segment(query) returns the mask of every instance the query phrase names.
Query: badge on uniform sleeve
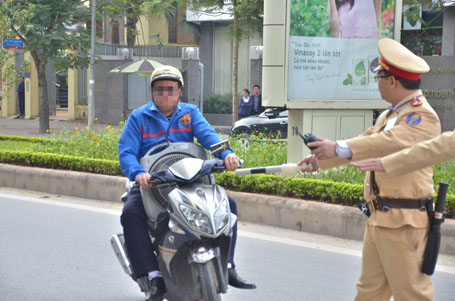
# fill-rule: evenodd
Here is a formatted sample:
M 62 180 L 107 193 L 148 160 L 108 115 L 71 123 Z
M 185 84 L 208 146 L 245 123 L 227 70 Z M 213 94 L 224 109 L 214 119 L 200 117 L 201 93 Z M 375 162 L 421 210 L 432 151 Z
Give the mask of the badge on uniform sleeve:
M 190 114 L 187 114 L 183 115 L 180 119 L 180 123 L 186 126 L 187 125 L 191 123 L 191 119 Z
M 412 126 L 415 125 L 419 124 L 422 120 L 422 118 L 420 114 L 416 113 L 412 113 L 407 116 L 407 124 Z
M 414 106 L 418 106 L 422 105 L 422 101 L 417 97 L 411 100 L 411 104 Z

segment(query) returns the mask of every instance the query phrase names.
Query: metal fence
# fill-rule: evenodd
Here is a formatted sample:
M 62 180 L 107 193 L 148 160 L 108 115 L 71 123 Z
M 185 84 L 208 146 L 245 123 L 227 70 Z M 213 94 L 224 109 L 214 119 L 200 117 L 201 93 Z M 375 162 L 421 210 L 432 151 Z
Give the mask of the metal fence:
M 182 51 L 180 46 L 163 46 L 148 45 L 144 46 L 133 46 L 133 55 L 137 57 L 181 57 L 182 53 L 180 52 Z M 98 44 L 96 48 L 96 55 L 122 55 L 122 49 L 127 48 L 126 45 L 99 44 Z
M 87 82 L 87 68 L 80 68 L 82 69 L 78 69 L 78 105 L 86 105 L 88 104 L 88 100 L 87 89 L 88 91 Z

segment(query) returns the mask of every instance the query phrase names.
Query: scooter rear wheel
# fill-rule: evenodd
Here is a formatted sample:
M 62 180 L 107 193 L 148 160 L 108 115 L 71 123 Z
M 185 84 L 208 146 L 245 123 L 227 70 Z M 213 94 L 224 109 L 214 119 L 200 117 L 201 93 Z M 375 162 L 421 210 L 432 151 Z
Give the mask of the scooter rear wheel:
M 207 301 L 217 301 L 221 300 L 221 296 L 217 293 L 218 282 L 215 269 L 213 258 L 211 261 L 204 263 L 198 265 L 201 281 L 202 296 L 203 296 L 202 300 Z

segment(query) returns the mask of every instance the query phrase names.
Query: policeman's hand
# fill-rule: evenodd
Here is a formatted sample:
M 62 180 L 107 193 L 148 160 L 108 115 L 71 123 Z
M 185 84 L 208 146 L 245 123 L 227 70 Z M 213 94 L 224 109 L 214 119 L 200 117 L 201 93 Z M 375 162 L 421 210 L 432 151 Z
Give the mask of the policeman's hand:
M 318 160 L 323 160 L 330 159 L 336 157 L 336 142 L 325 139 L 318 138 L 319 141 L 315 142 L 308 143 L 308 147 L 316 147 L 316 149 L 312 150 L 312 153 L 315 154 Z
M 385 171 L 381 161 L 381 159 L 377 158 L 373 159 L 371 159 L 360 162 L 354 162 L 350 163 L 352 166 L 360 168 L 363 171 L 374 171 L 383 172 Z
M 145 187 L 149 186 L 150 187 L 153 185 L 148 183 L 148 182 L 151 178 L 151 175 L 148 173 L 143 173 L 138 175 L 135 178 L 135 180 L 140 186 Z
M 302 171 L 307 172 L 314 172 L 318 170 L 319 168 L 318 160 L 315 155 L 311 154 L 313 155 L 308 155 L 305 159 L 298 163 L 299 167 L 300 166 L 304 164 L 311 164 L 311 167 L 303 169 L 302 170 Z
M 230 153 L 232 154 L 228 154 L 224 159 L 224 163 L 227 171 L 233 171 L 239 167 L 240 165 L 240 158 L 235 155 L 236 154 Z

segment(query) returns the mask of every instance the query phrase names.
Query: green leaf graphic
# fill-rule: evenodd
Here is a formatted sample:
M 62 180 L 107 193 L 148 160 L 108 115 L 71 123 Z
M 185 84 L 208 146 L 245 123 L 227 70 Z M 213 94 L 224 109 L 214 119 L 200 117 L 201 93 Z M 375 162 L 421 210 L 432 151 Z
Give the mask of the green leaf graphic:
M 417 23 L 420 16 L 420 8 L 418 7 L 410 7 L 406 12 L 406 14 L 407 20 L 410 25 L 414 27 Z
M 347 76 L 347 78 L 343 81 L 343 85 L 351 85 L 352 83 L 352 75 L 348 73 Z
M 365 66 L 363 61 L 362 61 L 358 63 L 355 68 L 355 74 L 359 77 L 364 76 L 365 74 Z

